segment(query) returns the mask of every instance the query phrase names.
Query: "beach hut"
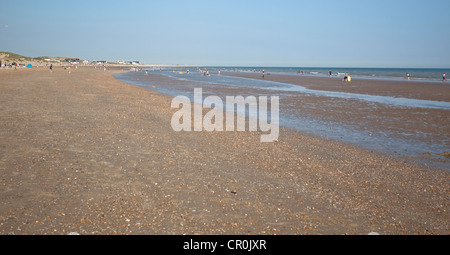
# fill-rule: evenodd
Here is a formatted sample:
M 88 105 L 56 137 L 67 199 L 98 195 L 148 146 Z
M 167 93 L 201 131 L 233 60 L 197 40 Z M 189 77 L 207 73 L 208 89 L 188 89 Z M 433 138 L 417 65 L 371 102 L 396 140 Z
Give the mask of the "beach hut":
M 34 67 L 30 64 L 29 64 L 25 67 L 30 68 Z

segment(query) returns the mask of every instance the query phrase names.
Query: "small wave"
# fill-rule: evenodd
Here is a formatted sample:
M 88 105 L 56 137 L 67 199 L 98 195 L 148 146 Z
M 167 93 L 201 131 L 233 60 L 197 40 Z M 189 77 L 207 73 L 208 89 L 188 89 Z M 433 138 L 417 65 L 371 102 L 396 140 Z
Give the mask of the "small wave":
M 359 75 L 355 75 L 355 77 L 376 77 L 376 75 L 374 74 L 363 74 Z

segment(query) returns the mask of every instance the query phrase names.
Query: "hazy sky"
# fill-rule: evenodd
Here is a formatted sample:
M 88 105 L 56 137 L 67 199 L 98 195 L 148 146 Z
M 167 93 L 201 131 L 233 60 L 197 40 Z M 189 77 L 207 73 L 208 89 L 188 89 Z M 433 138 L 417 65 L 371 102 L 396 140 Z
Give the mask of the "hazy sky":
M 174 64 L 248 66 L 398 67 L 450 67 L 450 0 L 365 0 L 263 1 L 240 0 L 180 1 L 123 1 L 62 1 L 30 0 L 12 1 L 0 0 L 0 51 L 9 51 L 28 56 L 55 56 L 76 57 L 92 60 L 137 60 L 149 64 Z

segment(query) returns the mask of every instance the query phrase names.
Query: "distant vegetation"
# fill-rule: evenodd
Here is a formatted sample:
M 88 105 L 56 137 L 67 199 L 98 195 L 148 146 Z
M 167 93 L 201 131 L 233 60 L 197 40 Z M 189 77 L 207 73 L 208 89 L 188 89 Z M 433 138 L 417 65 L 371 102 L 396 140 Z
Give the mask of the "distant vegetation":
M 15 62 L 32 61 L 37 61 L 44 62 L 46 58 L 47 59 L 51 59 L 60 60 L 62 61 L 66 59 L 65 57 L 51 57 L 45 56 L 33 58 L 20 55 L 15 53 L 7 52 L 0 52 L 0 59 L 4 59 L 3 60 L 8 62 L 12 62 L 17 61 Z
M 67 65 L 76 63 L 76 64 L 80 63 L 94 65 L 96 64 L 101 65 L 107 64 L 108 65 L 139 65 L 139 61 L 119 61 L 115 62 L 99 61 L 94 61 L 80 60 L 79 58 L 61 57 L 55 57 L 43 56 L 32 58 L 33 57 L 28 57 L 14 53 L 10 52 L 0 52 L 0 60 L 3 64 L 7 63 L 10 64 L 14 63 L 19 64 L 33 64 L 31 65 L 51 64 L 49 63 L 56 64 Z
M 21 55 L 9 52 L 0 52 L 0 59 L 4 59 L 6 61 L 35 61 L 37 60 L 29 57 L 26 57 Z

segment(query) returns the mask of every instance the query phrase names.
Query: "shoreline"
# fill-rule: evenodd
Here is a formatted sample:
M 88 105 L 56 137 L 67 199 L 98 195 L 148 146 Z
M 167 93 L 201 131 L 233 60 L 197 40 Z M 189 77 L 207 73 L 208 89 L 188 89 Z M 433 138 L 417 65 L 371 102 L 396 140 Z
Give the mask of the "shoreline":
M 383 80 L 373 79 L 353 79 L 351 82 L 347 83 L 342 82 L 343 79 L 335 77 L 325 77 L 285 75 L 266 75 L 264 79 L 262 79 L 261 74 L 237 73 L 228 72 L 223 74 L 224 75 L 255 79 L 256 80 L 265 80 L 282 82 L 305 87 L 309 89 L 342 92 L 348 92 L 375 95 L 401 97 L 428 100 L 450 102 L 450 83 L 445 82 L 421 81 L 414 80 L 410 81 Z
M 435 83 L 446 84 L 447 81 L 443 81 L 441 77 L 411 77 L 409 81 L 406 77 L 395 76 L 391 77 L 387 76 L 375 76 L 356 74 L 350 74 L 351 78 L 355 80 L 380 81 L 385 82 L 405 82 L 412 83 L 416 82 L 421 83 Z M 280 76 L 304 77 L 309 78 L 325 78 L 344 79 L 344 73 L 340 73 L 340 75 L 336 75 L 336 71 L 330 76 L 326 74 L 299 74 L 284 72 L 278 72 L 267 72 L 266 77 L 271 75 Z M 257 72 L 249 71 L 224 71 L 229 73 L 244 74 L 257 74 L 262 75 L 262 73 L 258 71 Z M 427 68 L 417 68 L 417 70 L 427 70 Z M 448 68 L 446 69 L 436 68 L 443 71 L 449 70 Z M 366 68 L 350 68 L 348 69 L 366 69 Z M 393 70 L 390 68 L 384 68 L 387 70 Z M 347 70 L 348 68 L 341 68 L 343 70 Z M 431 68 L 428 70 L 437 70 L 432 68 Z M 214 67 L 220 69 L 220 67 Z M 368 70 L 373 68 L 367 68 Z M 311 69 L 310 67 L 306 69 Z
M 88 68 L 80 68 L 70 74 L 64 71 L 32 70 L 28 72 L 0 72 L 0 113 L 2 117 L 0 136 L 1 157 L 0 234 L 66 234 L 72 232 L 83 234 L 344 234 L 366 234 L 374 231 L 383 234 L 448 234 L 448 172 L 372 153 L 325 139 L 305 136 L 298 132 L 285 129 L 280 130 L 280 143 L 260 144 L 258 133 L 240 132 L 173 132 L 170 128 L 170 117 L 174 111 L 170 107 L 171 98 L 141 87 L 118 81 L 111 75 L 120 71 L 101 71 Z

